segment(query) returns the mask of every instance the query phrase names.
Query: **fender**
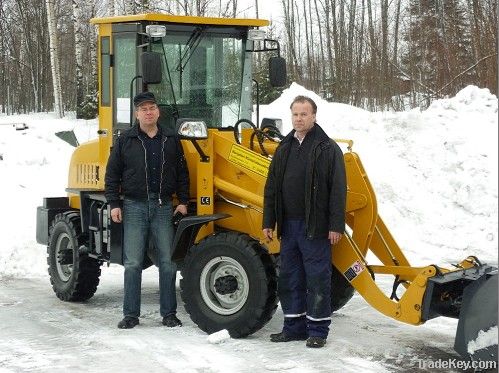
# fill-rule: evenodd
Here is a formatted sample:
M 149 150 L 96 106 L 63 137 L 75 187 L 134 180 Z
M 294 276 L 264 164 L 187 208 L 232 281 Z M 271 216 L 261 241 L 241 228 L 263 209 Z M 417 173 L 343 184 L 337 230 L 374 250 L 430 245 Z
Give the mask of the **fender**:
M 172 261 L 181 261 L 185 256 L 188 249 L 192 246 L 199 231 L 202 226 L 210 222 L 231 217 L 231 215 L 223 213 L 218 214 L 204 215 L 187 216 L 181 219 L 176 230 L 173 245 L 174 250 L 172 256 Z

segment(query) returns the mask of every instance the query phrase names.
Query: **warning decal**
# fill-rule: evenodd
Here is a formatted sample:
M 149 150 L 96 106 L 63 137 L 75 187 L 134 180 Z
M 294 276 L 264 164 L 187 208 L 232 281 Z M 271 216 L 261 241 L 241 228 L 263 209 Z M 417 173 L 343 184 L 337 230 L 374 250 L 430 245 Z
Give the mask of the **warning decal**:
M 270 160 L 265 157 L 261 155 L 257 154 L 250 150 L 238 145 L 233 145 L 228 158 L 230 162 L 249 170 L 254 172 L 264 177 L 267 177 Z
M 365 268 L 361 262 L 360 261 L 356 261 L 347 269 L 344 273 L 345 276 L 350 282 L 358 276 Z

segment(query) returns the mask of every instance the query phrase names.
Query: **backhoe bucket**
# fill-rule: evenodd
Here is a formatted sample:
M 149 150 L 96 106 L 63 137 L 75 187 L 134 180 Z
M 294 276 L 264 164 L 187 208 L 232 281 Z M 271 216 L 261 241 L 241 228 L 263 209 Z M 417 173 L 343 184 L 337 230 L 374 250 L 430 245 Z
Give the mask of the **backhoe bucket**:
M 498 335 L 497 331 L 498 317 L 498 273 L 496 268 L 495 270 L 485 274 L 469 284 L 463 291 L 462 301 L 455 341 L 454 349 L 467 360 L 476 361 L 498 361 Z

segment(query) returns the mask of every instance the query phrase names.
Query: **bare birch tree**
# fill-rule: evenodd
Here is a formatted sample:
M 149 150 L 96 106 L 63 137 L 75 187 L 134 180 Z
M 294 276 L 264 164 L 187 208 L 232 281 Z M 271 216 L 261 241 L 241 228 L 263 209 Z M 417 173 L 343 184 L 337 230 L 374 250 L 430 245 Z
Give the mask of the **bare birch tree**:
M 62 99 L 62 93 L 60 71 L 59 51 L 57 33 L 57 23 L 55 17 L 54 0 L 46 0 L 47 17 L 47 21 L 49 33 L 50 53 L 51 66 L 53 86 L 54 104 L 54 110 L 58 117 L 62 117 L 64 114 Z
M 115 1 L 113 0 L 108 0 L 107 13 L 108 16 L 114 16 L 116 14 L 115 11 Z
M 83 54 L 84 42 L 83 27 L 84 27 L 81 7 L 83 6 L 82 2 L 76 0 L 72 0 L 73 18 L 74 44 L 76 67 L 76 117 L 81 119 L 82 115 L 81 110 L 83 104 L 84 98 L 83 66 Z

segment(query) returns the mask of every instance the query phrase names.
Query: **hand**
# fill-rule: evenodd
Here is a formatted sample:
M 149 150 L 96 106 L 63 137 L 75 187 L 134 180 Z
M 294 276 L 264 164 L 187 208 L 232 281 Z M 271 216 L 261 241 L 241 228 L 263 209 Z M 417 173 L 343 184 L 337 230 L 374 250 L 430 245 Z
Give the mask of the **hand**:
M 264 237 L 271 241 L 273 240 L 273 229 L 269 228 L 265 228 L 264 227 L 263 232 Z
M 111 209 L 111 217 L 113 222 L 117 223 L 121 223 L 122 221 L 122 212 L 121 208 L 118 207 L 116 208 Z
M 334 245 L 338 243 L 342 237 L 342 234 L 337 232 L 331 231 L 329 231 L 329 235 L 328 237 L 332 245 Z
M 178 204 L 173 214 L 174 215 L 178 212 L 179 212 L 183 215 L 186 215 L 187 213 L 187 205 L 182 204 Z

